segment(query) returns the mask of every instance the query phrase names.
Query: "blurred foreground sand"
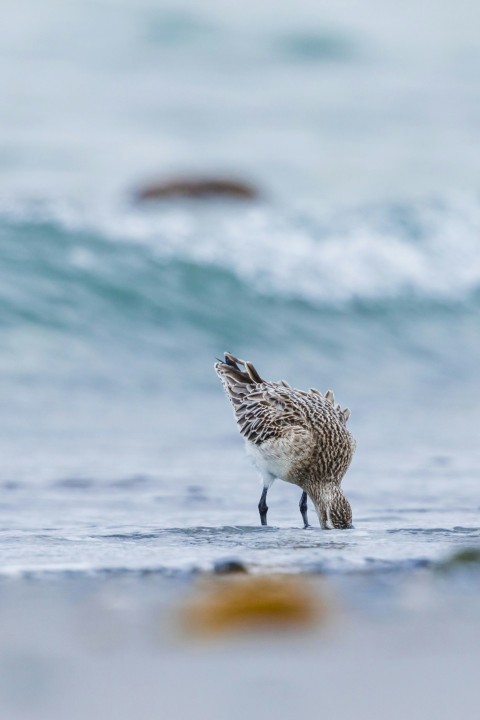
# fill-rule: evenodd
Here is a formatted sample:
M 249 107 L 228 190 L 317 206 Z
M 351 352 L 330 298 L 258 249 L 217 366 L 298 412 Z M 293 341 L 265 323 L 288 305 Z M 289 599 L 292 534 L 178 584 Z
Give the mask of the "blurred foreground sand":
M 246 599 L 245 590 L 252 591 L 266 580 L 246 576 L 179 579 L 147 575 L 13 579 L 1 581 L 0 630 L 0 717 L 55 720 L 126 718 L 181 720 L 194 716 L 200 720 L 275 719 L 320 714 L 335 718 L 345 714 L 358 718 L 413 719 L 475 717 L 480 636 L 479 578 L 476 569 L 441 573 L 424 569 L 400 575 L 316 577 L 296 576 L 278 601 L 278 576 L 265 594 L 277 614 L 276 623 L 233 623 L 231 632 L 193 633 L 185 617 L 209 615 L 209 601 L 214 614 L 236 597 L 232 587 L 242 587 L 233 617 L 239 612 L 256 613 L 255 604 Z M 281 614 L 286 610 L 292 621 L 282 627 Z M 295 622 L 295 603 L 303 608 Z

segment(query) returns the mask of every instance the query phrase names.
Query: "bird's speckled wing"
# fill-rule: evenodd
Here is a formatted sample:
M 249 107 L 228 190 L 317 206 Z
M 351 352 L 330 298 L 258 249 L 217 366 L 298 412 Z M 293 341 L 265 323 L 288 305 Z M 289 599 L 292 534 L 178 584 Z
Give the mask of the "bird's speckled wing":
M 349 415 L 349 410 L 341 410 L 339 406 L 335 406 L 333 393 L 329 391 L 323 396 L 319 391 L 312 389 L 307 392 L 293 389 L 285 382 L 275 383 L 263 381 L 251 363 L 239 360 L 226 352 L 224 362 L 219 361 L 215 366 L 216 371 L 223 383 L 234 410 L 235 415 L 241 434 L 252 443 L 259 445 L 270 439 L 279 439 L 287 432 L 298 429 L 298 435 L 305 434 L 309 427 L 316 427 L 321 417 L 327 422 L 332 419 L 345 424 Z M 244 367 L 245 371 L 241 370 L 240 365 Z

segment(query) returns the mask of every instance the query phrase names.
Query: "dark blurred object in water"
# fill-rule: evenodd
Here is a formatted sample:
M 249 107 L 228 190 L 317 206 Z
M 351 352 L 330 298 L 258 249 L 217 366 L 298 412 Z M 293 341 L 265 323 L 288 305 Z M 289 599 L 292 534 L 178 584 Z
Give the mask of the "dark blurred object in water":
M 224 560 L 220 560 L 214 564 L 214 572 L 219 575 L 225 575 L 230 574 L 243 573 L 243 574 L 248 572 L 247 568 L 244 563 L 239 560 L 233 559 L 228 559 Z
M 439 565 L 440 570 L 451 570 L 466 567 L 470 567 L 475 566 L 480 568 L 480 548 L 465 548 L 458 551 L 449 557 Z
M 220 177 L 203 177 L 183 176 L 147 183 L 136 191 L 135 198 L 136 202 L 150 201 L 182 197 L 189 198 L 209 198 L 222 197 L 249 200 L 258 198 L 259 192 L 254 186 L 244 181 Z

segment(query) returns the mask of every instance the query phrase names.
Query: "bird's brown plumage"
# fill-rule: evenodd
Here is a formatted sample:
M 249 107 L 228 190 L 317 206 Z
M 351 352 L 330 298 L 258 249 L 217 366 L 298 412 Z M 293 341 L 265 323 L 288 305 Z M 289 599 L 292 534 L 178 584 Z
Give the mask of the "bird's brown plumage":
M 323 394 L 313 388 L 307 392 L 291 388 L 284 380 L 278 383 L 262 380 L 252 363 L 238 359 L 229 353 L 225 353 L 225 359 L 216 363 L 215 369 L 223 383 L 232 405 L 239 430 L 246 440 L 249 451 L 265 479 L 277 477 L 296 484 L 306 491 L 314 503 L 322 526 L 351 527 L 351 512 L 350 507 L 340 488 L 340 482 L 350 463 L 355 449 L 355 441 L 345 426 L 351 412 L 336 405 L 333 393 L 329 391 Z

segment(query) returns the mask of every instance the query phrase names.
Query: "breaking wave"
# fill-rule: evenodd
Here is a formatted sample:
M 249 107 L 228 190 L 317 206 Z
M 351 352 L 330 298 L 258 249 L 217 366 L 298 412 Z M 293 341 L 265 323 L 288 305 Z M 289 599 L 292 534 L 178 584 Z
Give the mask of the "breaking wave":
M 425 303 L 467 303 L 475 300 L 480 286 L 480 203 L 462 200 L 454 204 L 436 201 L 415 206 L 395 206 L 313 212 L 302 209 L 288 215 L 275 206 L 259 205 L 247 209 L 230 206 L 169 205 L 153 212 L 128 208 L 85 210 L 64 203 L 9 207 L 0 215 L 2 288 L 0 296 L 0 321 L 9 322 L 9 314 L 46 321 L 63 313 L 65 322 L 75 320 L 75 311 L 92 304 L 122 313 L 127 307 L 140 306 L 147 312 L 168 305 L 171 312 L 199 311 L 199 296 L 214 298 L 216 302 L 242 302 L 242 292 L 285 301 L 302 301 L 317 307 L 348 309 L 364 304 L 377 306 L 410 300 Z

